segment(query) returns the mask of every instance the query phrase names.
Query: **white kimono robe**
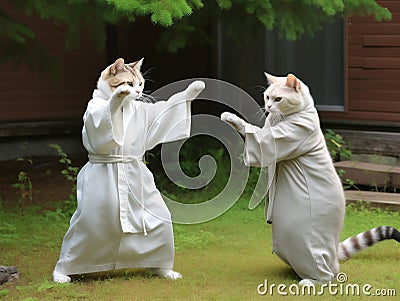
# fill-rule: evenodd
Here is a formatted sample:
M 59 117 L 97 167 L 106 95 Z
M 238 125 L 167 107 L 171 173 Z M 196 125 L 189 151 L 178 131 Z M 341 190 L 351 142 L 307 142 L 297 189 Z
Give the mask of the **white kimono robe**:
M 339 271 L 337 252 L 345 211 L 345 198 L 340 180 L 335 170 L 320 128 L 318 115 L 315 107 L 311 106 L 303 111 L 285 117 L 285 119 L 270 126 L 271 119 L 267 118 L 266 124 L 262 129 L 254 126 L 246 126 L 245 145 L 245 164 L 253 166 L 268 166 L 269 176 L 272 180 L 269 192 L 269 201 L 267 215 L 268 223 L 272 222 L 273 250 L 280 258 L 291 266 L 300 278 L 321 281 L 331 281 Z
M 174 258 L 174 247 L 173 232 L 170 213 L 154 183 L 153 175 L 143 162 L 142 158 L 146 151 L 161 143 L 189 137 L 190 133 L 190 101 L 175 98 L 153 104 L 127 100 L 122 109 L 112 112 L 109 100 L 98 90 L 96 89 L 84 115 L 83 143 L 89 154 L 89 161 L 78 174 L 77 185 L 78 207 L 71 219 L 69 228 L 63 240 L 60 257 L 55 269 L 66 275 L 86 273 L 125 268 L 144 268 L 148 267 L 165 268 L 173 268 Z

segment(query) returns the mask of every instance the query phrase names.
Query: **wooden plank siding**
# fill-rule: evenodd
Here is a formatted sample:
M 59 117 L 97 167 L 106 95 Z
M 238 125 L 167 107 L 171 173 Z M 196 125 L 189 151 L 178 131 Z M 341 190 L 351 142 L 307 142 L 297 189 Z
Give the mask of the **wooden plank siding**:
M 26 20 L 28 24 L 34 31 L 37 37 L 49 50 L 50 55 L 57 59 L 60 69 L 60 74 L 48 73 L 40 74 L 25 67 L 18 67 L 11 63 L 0 65 L 0 122 L 76 119 L 80 119 L 92 92 L 92 88 L 95 84 L 99 73 L 104 64 L 104 57 L 98 53 L 94 46 L 83 39 L 79 50 L 64 51 L 64 37 L 67 29 L 62 26 L 56 27 L 49 21 L 43 21 L 36 17 L 32 17 Z
M 107 35 L 108 47 L 106 53 L 100 54 L 88 37 L 82 37 L 80 49 L 65 51 L 64 40 L 66 30 L 65 26 L 55 26 L 52 21 L 44 21 L 35 16 L 29 17 L 15 14 L 16 18 L 21 20 L 33 29 L 38 38 L 60 64 L 60 77 L 56 78 L 54 74 L 40 75 L 23 67 L 16 67 L 10 63 L 0 65 L 0 123 L 17 122 L 57 122 L 61 120 L 78 120 L 80 125 L 82 114 L 90 97 L 100 71 L 119 55 L 131 60 L 145 56 L 144 70 L 152 69 L 150 76 L 155 82 L 147 81 L 146 90 L 152 91 L 169 82 L 186 78 L 201 77 L 211 77 L 216 58 L 212 48 L 207 46 L 190 47 L 175 54 L 168 54 L 158 51 L 156 46 L 160 38 L 160 30 L 148 21 L 138 21 L 133 24 L 121 24 Z M 348 122 L 359 121 L 363 124 L 382 123 L 400 127 L 400 0 L 376 1 L 380 4 L 389 8 L 393 17 L 390 22 L 378 22 L 371 17 L 352 16 L 346 20 L 346 30 L 345 107 L 344 112 L 320 112 L 322 121 L 341 121 Z M 134 38 L 140 32 L 140 41 Z
M 139 18 L 133 23 L 122 22 L 117 26 L 107 28 L 107 41 L 106 50 L 101 55 L 88 36 L 82 35 L 79 49 L 73 50 L 65 50 L 64 41 L 67 28 L 63 26 L 55 26 L 51 20 L 45 21 L 36 16 L 27 17 L 14 11 L 10 4 L 0 3 L 1 7 L 8 11 L 17 19 L 28 25 L 35 33 L 38 40 L 49 50 L 50 54 L 59 64 L 60 77 L 50 73 L 40 74 L 21 66 L 17 67 L 10 63 L 0 65 L 0 137 L 25 134 L 29 135 L 38 132 L 52 134 L 52 129 L 43 129 L 48 125 L 59 124 L 54 131 L 60 132 L 61 127 L 58 122 L 63 121 L 69 129 L 73 123 L 81 130 L 82 116 L 90 99 L 101 71 L 119 57 L 124 57 L 129 62 L 145 57 L 143 71 L 150 70 L 146 77 L 153 80 L 146 81 L 145 92 L 149 93 L 170 82 L 186 78 L 203 77 L 209 77 L 212 70 L 212 52 L 209 46 L 190 47 L 178 53 L 172 54 L 159 51 L 156 46 L 160 38 L 161 29 L 153 24 L 145 17 Z M 35 125 L 40 125 L 41 129 L 37 130 Z
M 347 19 L 346 38 L 347 43 L 346 48 L 347 59 L 346 64 L 346 104 L 344 112 L 321 112 L 322 119 L 346 121 L 351 122 L 359 120 L 364 124 L 375 123 L 392 123 L 395 127 L 400 126 L 400 1 L 394 0 L 390 1 L 376 1 L 381 5 L 388 8 L 392 14 L 392 20 L 388 22 L 378 22 L 371 16 L 352 16 Z
M 35 15 L 28 17 L 13 11 L 12 7 L 5 7 L 16 19 L 25 23 L 34 31 L 37 38 L 47 49 L 59 68 L 58 76 L 50 71 L 42 73 L 30 70 L 22 65 L 16 66 L 12 63 L 0 64 L 0 99 L 1 103 L 0 118 L 0 123 L 15 122 L 52 120 L 56 121 L 73 119 L 80 123 L 87 103 L 90 98 L 100 71 L 104 67 L 105 55 L 99 53 L 94 44 L 89 41 L 88 37 L 82 36 L 79 49 L 65 50 L 64 40 L 67 29 L 61 25 L 57 26 L 51 21 L 42 20 Z

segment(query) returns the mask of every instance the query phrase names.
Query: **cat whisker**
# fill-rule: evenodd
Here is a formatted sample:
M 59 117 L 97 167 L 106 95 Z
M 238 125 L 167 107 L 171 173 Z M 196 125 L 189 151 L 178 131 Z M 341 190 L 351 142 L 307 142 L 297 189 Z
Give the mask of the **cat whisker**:
M 142 76 L 144 76 L 156 69 L 155 67 L 152 67 L 146 70 L 147 71 L 142 72 Z
M 150 72 L 151 73 L 155 68 L 156 67 L 151 67 L 153 68 L 150 68 L 147 70 L 143 72 L 142 71 L 142 75 L 145 80 L 146 81 L 148 81 L 154 83 L 156 82 L 153 80 L 148 76 Z
M 286 120 L 286 118 L 284 114 L 280 112 L 278 113 L 281 120 Z
M 254 86 L 253 89 L 255 89 L 255 90 L 264 92 L 266 89 L 267 88 L 261 85 L 256 85 L 258 86 Z
M 160 97 L 156 97 L 148 93 L 152 93 L 152 91 L 148 90 L 145 91 L 144 92 L 143 90 L 142 95 L 149 97 L 153 100 L 153 102 L 163 101 L 167 101 L 167 99 L 165 98 Z
M 255 115 L 256 118 L 258 122 L 259 122 L 266 117 L 267 113 L 266 115 L 267 111 L 266 108 L 262 107 L 260 107 L 260 108 L 256 110 Z
M 157 102 L 157 99 L 154 97 L 148 94 L 142 93 L 142 96 L 138 99 L 141 101 L 147 103 L 153 103 Z
M 269 114 L 271 117 L 269 119 L 271 123 L 270 122 L 271 127 L 272 125 L 284 120 L 286 120 L 285 116 L 282 112 L 276 111 L 272 112 L 269 113 Z

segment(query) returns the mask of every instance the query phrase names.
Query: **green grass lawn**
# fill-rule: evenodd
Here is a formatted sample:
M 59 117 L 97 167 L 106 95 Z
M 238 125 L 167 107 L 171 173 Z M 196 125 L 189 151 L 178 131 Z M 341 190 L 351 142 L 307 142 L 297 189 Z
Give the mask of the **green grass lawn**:
M 142 270 L 122 270 L 113 272 L 85 275 L 75 279 L 74 283 L 61 285 L 52 283 L 51 274 L 58 257 L 63 236 L 68 226 L 68 221 L 55 214 L 42 214 L 37 210 L 31 208 L 22 216 L 0 210 L 0 265 L 17 265 L 21 275 L 20 280 L 3 284 L 0 288 L 0 300 L 270 300 L 294 298 L 298 300 L 378 300 L 377 297 L 332 295 L 327 290 L 323 296 L 305 297 L 280 296 L 275 289 L 272 296 L 268 294 L 263 296 L 257 293 L 257 287 L 267 279 L 268 283 L 291 285 L 298 282 L 296 275 L 275 255 L 271 253 L 271 228 L 264 220 L 264 207 L 260 206 L 252 211 L 246 210 L 247 200 L 242 199 L 225 214 L 214 220 L 199 225 L 174 225 L 176 252 L 175 269 L 183 274 L 183 280 L 172 281 L 146 275 Z M 400 295 L 400 245 L 393 241 L 387 241 L 373 247 L 342 264 L 341 269 L 348 277 L 347 283 L 372 286 L 371 293 L 378 289 L 396 289 Z M 400 214 L 380 211 L 360 210 L 348 208 L 343 234 L 343 238 L 377 225 L 392 225 L 400 228 Z M 381 297 L 382 300 L 395 300 L 399 297 Z

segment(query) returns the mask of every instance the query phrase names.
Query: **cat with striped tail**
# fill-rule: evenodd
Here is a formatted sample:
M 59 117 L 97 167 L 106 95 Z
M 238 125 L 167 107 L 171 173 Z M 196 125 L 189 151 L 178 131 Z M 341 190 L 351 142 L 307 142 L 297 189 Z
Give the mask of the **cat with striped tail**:
M 267 223 L 272 224 L 273 250 L 284 262 L 290 265 L 301 279 L 300 285 L 311 285 L 333 281 L 339 272 L 339 260 L 346 260 L 358 252 L 388 238 L 400 242 L 400 234 L 398 230 L 390 226 L 377 227 L 340 242 L 340 235 L 345 214 L 345 199 L 342 184 L 336 172 L 321 130 L 319 118 L 309 88 L 298 78 L 292 74 L 282 77 L 275 76 L 265 73 L 269 86 L 264 92 L 265 108 L 268 114 L 265 125 L 261 128 L 248 123 L 234 114 L 227 112 L 222 113 L 221 119 L 235 128 L 245 139 L 244 162 L 248 166 L 268 167 L 269 183 L 268 205 L 266 215 Z

